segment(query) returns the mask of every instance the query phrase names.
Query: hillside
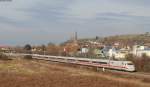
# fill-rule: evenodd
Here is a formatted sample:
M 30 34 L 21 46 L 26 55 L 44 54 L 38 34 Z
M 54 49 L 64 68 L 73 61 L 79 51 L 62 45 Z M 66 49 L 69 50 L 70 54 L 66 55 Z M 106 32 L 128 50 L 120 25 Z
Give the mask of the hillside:
M 83 39 L 79 39 L 79 41 L 78 39 L 79 43 L 84 43 L 88 41 L 94 41 L 106 44 L 113 44 L 117 42 L 121 43 L 119 44 L 126 46 L 124 45 L 129 45 L 130 46 L 134 44 L 145 44 L 150 46 L 149 42 L 150 44 L 150 34 L 148 33 L 144 33 L 146 34 L 133 34 L 123 35 L 119 35 L 104 37 L 100 37 L 96 36 L 98 37 L 87 39 L 89 38 Z

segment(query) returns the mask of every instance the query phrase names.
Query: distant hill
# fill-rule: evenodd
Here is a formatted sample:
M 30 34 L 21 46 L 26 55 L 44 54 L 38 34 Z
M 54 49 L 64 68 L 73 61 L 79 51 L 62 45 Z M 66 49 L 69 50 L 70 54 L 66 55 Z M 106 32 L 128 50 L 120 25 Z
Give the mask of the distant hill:
M 89 41 L 94 41 L 106 44 L 109 44 L 110 45 L 118 42 L 119 43 L 123 46 L 127 45 L 131 46 L 135 44 L 145 44 L 150 46 L 150 33 L 146 32 L 148 33 L 142 34 L 133 34 L 123 35 L 119 35 L 104 37 L 97 37 L 97 36 L 94 38 L 79 39 L 78 41 L 81 43 L 83 43 Z

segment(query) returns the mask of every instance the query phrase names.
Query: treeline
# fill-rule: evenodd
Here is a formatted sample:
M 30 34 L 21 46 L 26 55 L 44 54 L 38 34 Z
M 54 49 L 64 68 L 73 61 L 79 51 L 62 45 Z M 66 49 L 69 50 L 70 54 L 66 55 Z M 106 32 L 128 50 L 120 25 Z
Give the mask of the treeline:
M 50 44 L 44 45 L 33 46 L 29 44 L 24 45 L 26 46 L 20 47 L 15 47 L 15 52 L 18 53 L 26 53 L 30 54 L 31 53 L 44 55 L 48 55 L 63 56 L 67 56 L 72 55 L 76 53 L 79 47 L 77 47 L 79 46 L 71 43 L 69 44 L 57 45 L 52 43 L 48 43 Z

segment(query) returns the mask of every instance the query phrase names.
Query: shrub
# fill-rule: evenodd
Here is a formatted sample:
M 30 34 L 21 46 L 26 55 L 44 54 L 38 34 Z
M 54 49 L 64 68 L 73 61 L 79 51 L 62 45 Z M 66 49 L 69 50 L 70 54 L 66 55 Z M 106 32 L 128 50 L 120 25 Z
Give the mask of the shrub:
M 138 57 L 134 56 L 131 54 L 130 54 L 126 56 L 127 60 L 132 61 L 133 62 L 135 66 L 137 71 L 148 72 L 150 72 L 150 58 L 144 54 L 143 55 L 142 57 Z
M 31 55 L 27 55 L 23 57 L 26 59 L 31 60 L 32 58 L 32 56 Z
M 10 60 L 8 56 L 2 53 L 0 53 L 0 60 Z

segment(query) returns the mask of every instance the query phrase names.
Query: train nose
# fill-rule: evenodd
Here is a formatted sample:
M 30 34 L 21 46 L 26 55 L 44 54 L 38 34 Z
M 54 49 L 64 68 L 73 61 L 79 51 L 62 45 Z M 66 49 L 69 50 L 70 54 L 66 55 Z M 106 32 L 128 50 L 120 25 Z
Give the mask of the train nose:
M 135 71 L 135 67 L 134 66 L 130 66 L 129 68 L 128 66 L 128 71 Z

